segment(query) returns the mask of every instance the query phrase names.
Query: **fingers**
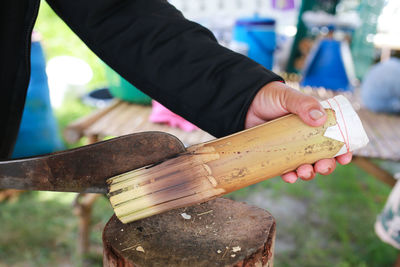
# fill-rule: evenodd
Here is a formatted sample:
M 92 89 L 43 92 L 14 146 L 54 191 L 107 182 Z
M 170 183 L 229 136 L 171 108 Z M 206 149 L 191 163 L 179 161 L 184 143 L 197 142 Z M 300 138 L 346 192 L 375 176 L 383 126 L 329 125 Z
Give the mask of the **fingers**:
M 280 82 L 271 82 L 262 87 L 254 98 L 246 114 L 245 127 L 247 129 L 262 123 L 285 115 L 289 113 L 297 114 L 306 124 L 315 127 L 323 125 L 325 122 L 327 117 L 324 109 L 316 99 L 310 96 L 304 94 Z
M 325 111 L 319 102 L 314 98 L 304 94 L 280 82 L 270 82 L 262 87 L 257 93 L 252 102 L 246 115 L 245 128 L 249 128 L 274 119 L 290 113 L 296 114 L 308 125 L 315 127 L 321 126 L 326 122 L 327 116 Z M 317 162 L 313 166 L 309 164 L 305 164 L 301 166 L 295 171 L 289 172 L 282 175 L 283 181 L 290 183 L 295 183 L 299 176 L 302 180 L 310 180 L 314 178 L 316 173 L 327 175 L 333 172 L 336 166 L 336 160 L 341 164 L 348 164 L 351 160 L 352 156 L 351 152 L 331 159 L 324 159 Z
M 310 164 L 305 164 L 303 165 L 302 165 L 295 171 L 290 172 L 286 173 L 281 176 L 284 181 L 288 183 L 293 183 L 297 181 L 298 177 L 302 179 L 303 180 L 310 180 L 314 178 L 315 176 L 315 174 L 313 166 Z
M 294 183 L 296 182 L 298 177 L 297 176 L 296 172 L 290 172 L 286 173 L 281 176 L 284 181 L 288 183 Z
M 304 164 L 306 165 L 301 165 L 297 170 L 297 176 L 303 180 L 307 181 L 313 179 L 315 176 L 315 172 L 313 166 L 310 164 Z
M 345 165 L 350 163 L 352 159 L 352 153 L 350 152 L 345 154 L 344 154 L 336 157 L 337 161 L 342 165 Z
M 288 183 L 292 183 L 296 182 L 298 178 L 299 178 L 305 181 L 308 181 L 313 179 L 317 173 L 324 175 L 329 175 L 335 170 L 336 166 L 336 160 L 333 158 L 329 159 L 324 159 L 317 161 L 314 165 L 308 164 L 304 164 L 299 167 L 294 171 L 286 173 L 281 176 L 284 181 Z M 348 153 L 344 158 L 340 160 L 343 162 L 347 162 L 346 165 L 351 159 L 351 153 Z
M 315 172 L 319 173 L 323 175 L 328 175 L 332 173 L 336 167 L 336 160 L 333 158 L 329 159 L 323 159 L 318 161 L 314 164 L 314 168 Z
M 307 124 L 315 127 L 323 125 L 327 119 L 325 111 L 318 101 L 314 98 L 306 95 L 300 92 L 290 88 L 285 90 L 283 103 L 284 107 L 290 112 L 296 114 Z

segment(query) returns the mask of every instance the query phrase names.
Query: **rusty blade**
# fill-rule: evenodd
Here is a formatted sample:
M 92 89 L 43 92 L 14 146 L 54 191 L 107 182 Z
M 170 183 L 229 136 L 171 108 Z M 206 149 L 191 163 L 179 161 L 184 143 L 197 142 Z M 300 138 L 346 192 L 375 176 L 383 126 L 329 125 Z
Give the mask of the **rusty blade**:
M 169 158 L 185 150 L 184 145 L 175 137 L 169 134 L 160 132 L 143 132 L 119 137 L 90 145 L 74 149 L 41 156 L 7 161 L 0 161 L 0 188 L 73 192 L 106 193 L 107 188 L 106 182 L 107 178 Z

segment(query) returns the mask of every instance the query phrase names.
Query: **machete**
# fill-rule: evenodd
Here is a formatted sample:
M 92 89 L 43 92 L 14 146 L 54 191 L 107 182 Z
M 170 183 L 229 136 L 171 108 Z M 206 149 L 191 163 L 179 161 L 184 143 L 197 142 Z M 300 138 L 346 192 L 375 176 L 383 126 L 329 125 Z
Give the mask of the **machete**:
M 185 151 L 184 145 L 175 136 L 161 132 L 142 132 L 119 137 L 74 149 L 58 152 L 41 156 L 4 161 L 0 161 L 0 189 L 15 189 L 72 192 L 101 193 L 107 193 L 107 188 L 106 180 L 110 177 L 136 169 L 150 164 L 159 162 Z

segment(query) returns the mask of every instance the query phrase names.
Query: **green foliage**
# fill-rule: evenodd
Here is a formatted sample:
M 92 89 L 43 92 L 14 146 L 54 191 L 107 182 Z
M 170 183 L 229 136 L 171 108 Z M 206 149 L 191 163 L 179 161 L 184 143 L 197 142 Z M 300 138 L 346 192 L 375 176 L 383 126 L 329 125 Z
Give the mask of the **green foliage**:
M 87 62 L 93 70 L 94 75 L 92 80 L 87 87 L 94 88 L 104 86 L 106 83 L 104 66 L 93 52 L 87 48 L 87 47 L 72 31 L 52 10 L 45 1 L 41 1 L 41 4 L 37 21 L 35 25 L 35 30 L 41 34 L 42 38 L 42 44 L 44 48 L 47 60 L 48 60 L 56 56 L 67 55 L 77 57 Z

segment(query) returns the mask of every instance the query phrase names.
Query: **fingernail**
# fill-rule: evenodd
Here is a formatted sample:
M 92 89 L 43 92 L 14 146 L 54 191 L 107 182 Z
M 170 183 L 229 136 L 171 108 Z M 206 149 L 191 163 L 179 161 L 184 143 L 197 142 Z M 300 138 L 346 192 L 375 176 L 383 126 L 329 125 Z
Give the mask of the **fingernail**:
M 310 172 L 310 173 L 307 174 L 309 175 L 305 175 L 301 177 L 303 180 L 307 180 L 311 178 L 313 175 L 314 174 Z
M 328 169 L 324 169 L 322 172 L 321 170 L 321 174 L 325 175 L 330 173 L 331 172 L 331 168 L 326 168 Z
M 315 109 L 314 109 L 309 112 L 310 117 L 314 120 L 317 120 L 323 117 L 324 115 L 324 113 L 319 110 Z
M 288 183 L 292 183 L 291 184 L 296 182 L 297 178 L 298 177 L 293 177 L 295 176 L 291 177 L 287 180 Z

